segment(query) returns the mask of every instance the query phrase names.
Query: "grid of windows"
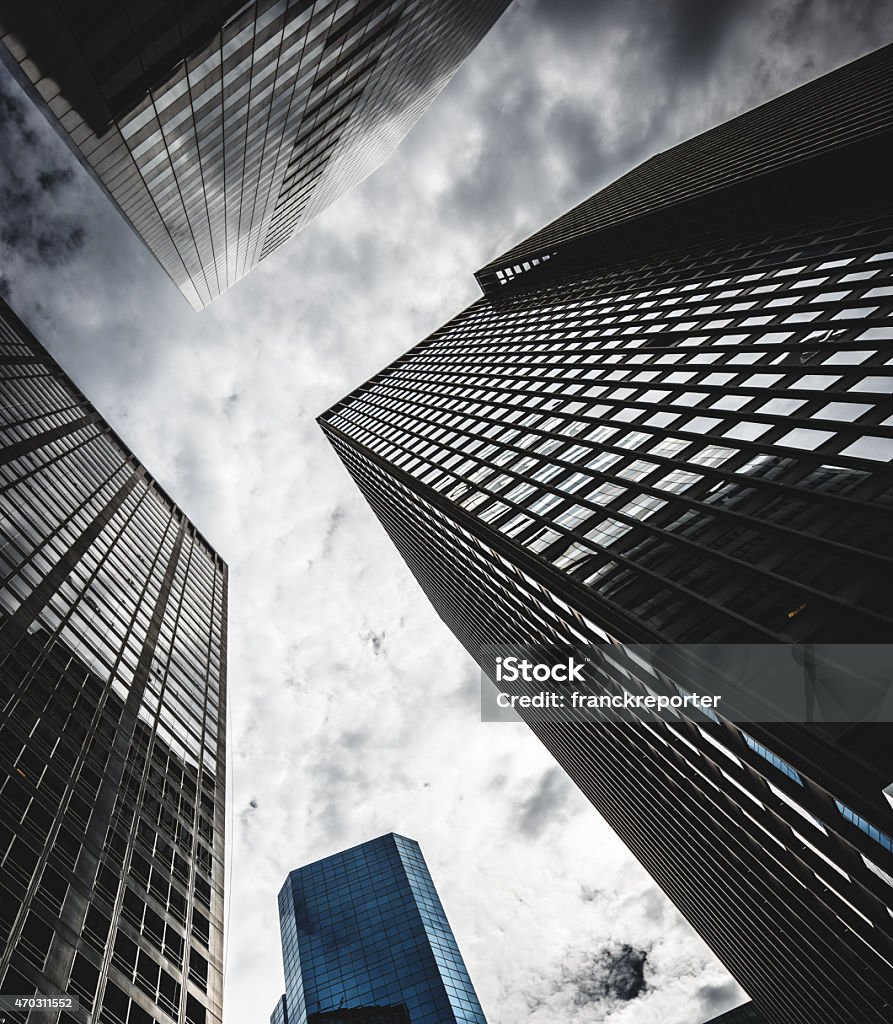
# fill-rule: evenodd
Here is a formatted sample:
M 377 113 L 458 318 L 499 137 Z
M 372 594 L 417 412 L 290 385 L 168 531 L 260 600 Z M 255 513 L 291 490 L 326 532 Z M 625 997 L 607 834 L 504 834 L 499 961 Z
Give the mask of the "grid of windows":
M 325 423 L 560 569 L 618 609 L 634 605 L 655 640 L 800 640 L 835 632 L 851 641 L 893 628 L 893 606 L 884 573 L 893 551 L 879 506 L 893 506 L 890 472 L 877 472 L 893 459 L 892 290 L 884 286 L 893 265 L 893 219 L 889 217 L 703 247 L 680 260 L 677 253 L 574 276 L 494 304 L 484 298 L 325 416 Z M 819 516 L 824 506 L 846 514 Z
M 692 204 L 670 233 L 639 222 L 664 193 L 639 195 L 639 219 L 623 233 L 594 236 L 584 251 L 572 231 L 546 261 L 491 292 L 321 416 L 321 426 L 441 617 L 483 666 L 491 644 L 884 642 L 893 624 L 888 578 L 893 549 L 888 524 L 893 494 L 893 287 L 893 215 L 887 185 L 862 158 L 893 144 L 892 47 L 823 84 L 853 116 L 846 131 L 816 141 L 798 103 L 769 104 L 749 117 L 750 137 L 718 136 L 780 157 L 757 173 L 744 200 L 736 184 Z M 530 726 L 748 991 L 769 1024 L 882 1024 L 893 1002 L 892 857 L 878 836 L 890 835 L 891 810 L 882 792 L 893 776 L 889 725 L 749 725 L 746 734 L 720 716 L 697 723 L 680 714 L 673 723 L 602 727 L 527 719 Z M 613 685 L 645 694 L 652 689 L 647 667 L 617 660 Z M 798 153 L 809 153 L 820 202 L 799 177 Z
M 340 1024 L 350 1022 L 377 1024 L 443 1024 L 461 1022 L 484 1024 L 485 1019 L 417 842 L 390 834 L 292 872 L 278 897 L 287 993 L 279 1006 L 287 1005 L 290 1024 Z M 277 1024 L 278 1007 L 270 1021 Z
M 82 1011 L 58 1018 L 83 1024 L 214 1024 L 220 1021 L 223 906 L 226 567 L 7 306 L 0 308 L 0 884 L 0 991 L 13 994 L 66 992 L 79 997 Z
M 56 0 L 5 4 L 0 20 L 0 53 L 39 100 L 191 303 L 201 309 L 295 232 L 384 161 L 511 0 L 297 0 L 261 0 L 250 4 L 209 0 L 194 4 L 91 2 L 74 5 Z

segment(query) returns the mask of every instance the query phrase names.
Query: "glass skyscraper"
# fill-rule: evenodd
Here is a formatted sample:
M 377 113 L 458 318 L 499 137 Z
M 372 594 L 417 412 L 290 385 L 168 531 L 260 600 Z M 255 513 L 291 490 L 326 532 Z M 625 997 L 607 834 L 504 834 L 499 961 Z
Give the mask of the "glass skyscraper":
M 893 634 L 891 507 L 893 503 L 893 214 L 887 171 L 893 144 L 893 48 L 887 47 L 651 159 L 477 273 L 484 297 L 322 415 L 323 429 L 440 616 L 482 666 L 488 664 L 487 645 L 885 643 Z M 893 725 L 872 723 L 741 725 L 715 717 L 610 727 L 526 717 L 530 726 L 745 988 L 768 1024 L 883 1024 L 893 1005 Z M 621 678 L 630 689 L 649 685 L 644 670 Z
M 79 1009 L 0 1014 L 9 1023 L 76 1024 L 220 1024 L 222 991 L 227 566 L 13 312 L 0 300 L 0 994 L 66 996 L 79 1000 Z
M 205 306 L 388 157 L 511 0 L 319 0 L 197 0 L 176 4 L 161 0 L 9 0 L 0 9 L 0 55 L 66 139 L 196 309 Z
M 485 1024 L 485 1018 L 418 844 L 397 834 L 388 834 L 291 872 L 278 897 L 286 991 L 269 1020 L 275 1024 Z

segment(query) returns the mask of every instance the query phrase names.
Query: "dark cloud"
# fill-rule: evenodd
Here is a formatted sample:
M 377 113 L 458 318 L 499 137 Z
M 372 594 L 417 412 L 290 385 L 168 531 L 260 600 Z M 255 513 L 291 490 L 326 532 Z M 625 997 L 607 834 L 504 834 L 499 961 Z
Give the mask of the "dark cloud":
M 862 50 L 884 43 L 891 23 L 888 0 L 688 0 L 674 0 L 670 4 L 656 0 L 535 0 L 527 6 L 531 20 L 542 35 L 556 39 L 573 50 L 597 47 L 599 36 L 619 32 L 627 43 L 636 68 L 651 64 L 651 84 L 666 84 L 675 80 L 703 78 L 737 47 L 758 53 L 761 42 L 770 42 L 770 49 L 761 55 L 772 60 L 771 47 L 778 43 L 803 62 L 812 63 L 815 49 L 844 51 L 854 43 Z
M 41 189 L 47 192 L 52 193 L 57 191 L 73 180 L 74 174 L 72 167 L 61 167 L 51 170 L 43 170 L 38 174 L 37 181 Z
M 12 84 L 4 67 L 0 69 L 0 218 L 0 260 L 7 269 L 2 284 L 6 296 L 14 285 L 14 277 L 29 267 L 58 268 L 72 261 L 84 248 L 87 229 L 83 220 L 74 210 L 77 187 L 74 181 L 74 171 L 64 154 L 60 163 L 56 154 L 40 146 L 40 134 L 36 128 L 37 113 Z
M 377 632 L 371 630 L 364 634 L 363 639 L 370 647 L 374 655 L 380 655 L 384 648 L 384 644 L 387 634 L 385 630 Z
M 366 731 L 360 730 L 347 730 L 341 734 L 339 741 L 340 746 L 349 750 L 359 750 L 368 744 L 370 740 L 370 736 Z
M 345 509 L 340 505 L 336 505 L 330 512 L 323 537 L 322 550 L 323 557 L 327 557 L 331 552 L 333 540 L 346 517 Z
M 539 780 L 534 791 L 520 803 L 517 819 L 517 828 L 522 835 L 532 838 L 540 836 L 548 826 L 561 817 L 567 805 L 569 794 L 566 776 L 559 768 L 555 767 L 545 772 Z
M 33 147 L 37 142 L 37 136 L 32 127 L 29 109 L 20 99 L 11 83 L 8 73 L 4 67 L 0 81 L 0 130 L 5 141 Z M 11 166 L 17 150 L 5 150 L 5 156 L 0 154 L 4 166 Z
M 759 6 L 758 0 L 676 0 L 668 4 L 650 4 L 652 10 L 657 8 L 664 14 L 664 26 L 668 49 L 667 61 L 689 77 L 700 75 L 715 61 L 727 38 L 733 34 L 741 23 L 754 14 Z
M 238 815 L 240 824 L 243 830 L 247 831 L 250 827 L 256 815 L 258 807 L 257 799 L 253 798 L 248 801 L 247 805 L 242 808 Z
M 740 20 L 754 14 L 760 6 L 759 0 L 675 0 L 671 3 L 663 3 L 658 0 L 537 0 L 532 6 L 533 17 L 543 29 L 567 41 L 574 41 L 621 24 L 634 34 L 638 46 L 650 45 L 650 53 L 662 52 L 666 63 L 676 65 L 689 74 L 697 74 L 714 60 L 723 41 L 733 31 Z
M 464 110 L 478 109 L 475 127 L 483 126 L 483 141 L 461 124 L 447 126 L 451 134 L 466 133 L 467 143 L 451 152 L 450 182 L 441 194 L 442 214 L 481 232 L 489 259 L 648 157 L 877 46 L 893 37 L 893 6 L 886 0 L 811 0 L 807 3 L 767 0 L 518 0 L 501 21 L 482 86 L 466 99 Z M 408 150 L 436 128 L 436 108 L 406 144 Z
M 572 989 L 574 1003 L 578 1006 L 616 1002 L 630 1002 L 646 992 L 645 968 L 648 952 L 625 943 L 615 947 L 606 947 L 594 953 L 584 953 L 565 966 L 562 982 Z
M 67 229 L 63 228 L 55 232 L 44 229 L 36 238 L 36 253 L 44 266 L 55 267 L 62 265 L 71 259 L 83 248 L 86 230 L 83 226 L 79 225 Z M 18 245 L 21 252 L 21 240 Z
M 697 988 L 696 995 L 701 1002 L 705 1019 L 711 1018 L 736 1006 L 742 1001 L 740 991 L 734 983 L 702 985 Z

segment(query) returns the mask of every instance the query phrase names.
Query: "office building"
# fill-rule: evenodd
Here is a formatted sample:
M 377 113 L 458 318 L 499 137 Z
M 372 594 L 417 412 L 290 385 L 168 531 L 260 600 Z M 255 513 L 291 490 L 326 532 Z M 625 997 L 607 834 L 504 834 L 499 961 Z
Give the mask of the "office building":
M 278 896 L 286 991 L 270 1019 L 273 1024 L 483 1024 L 485 1018 L 418 843 L 398 835 L 388 834 L 291 872 Z
M 68 995 L 79 1000 L 80 1010 L 0 1014 L 9 1024 L 220 1024 L 222 999 L 225 742 L 226 565 L 5 303 L 0 303 L 0 749 L 0 993 L 7 995 Z
M 483 297 L 320 417 L 321 426 L 442 619 L 483 667 L 491 645 L 885 643 L 893 633 L 891 588 L 893 461 L 893 216 L 886 170 L 893 140 L 893 48 L 887 47 L 649 160 L 479 272 Z M 570 724 L 526 714 L 528 724 L 748 992 L 768 1024 L 882 1024 L 893 1010 L 893 725 L 851 718 L 824 725 L 793 722 L 746 726 L 716 717 L 614 726 Z M 614 683 L 648 692 L 648 671 L 635 668 Z
M 333 0 L 196 0 L 178 5 L 155 0 L 64 2 L 60 0 L 10 0 L 0 11 L 0 55 L 196 309 L 208 304 L 351 187 L 382 164 L 504 10 L 511 0 Z

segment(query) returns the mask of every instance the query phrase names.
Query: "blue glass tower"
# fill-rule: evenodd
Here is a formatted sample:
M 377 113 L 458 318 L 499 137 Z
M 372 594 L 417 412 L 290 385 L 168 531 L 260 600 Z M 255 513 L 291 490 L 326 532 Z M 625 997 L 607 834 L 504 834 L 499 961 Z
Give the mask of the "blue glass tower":
M 278 896 L 286 991 L 271 1017 L 272 1024 L 474 1024 L 487 1023 L 417 841 L 391 833 L 291 872 Z

